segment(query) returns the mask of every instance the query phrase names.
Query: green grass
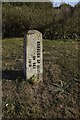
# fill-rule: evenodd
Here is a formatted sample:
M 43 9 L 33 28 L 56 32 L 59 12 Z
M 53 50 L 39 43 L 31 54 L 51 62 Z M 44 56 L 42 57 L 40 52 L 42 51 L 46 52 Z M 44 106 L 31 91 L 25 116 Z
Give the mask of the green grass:
M 38 85 L 35 84 L 33 85 L 24 81 L 23 82 L 23 77 L 21 76 L 22 72 L 19 71 L 22 71 L 23 61 L 23 39 L 21 38 L 13 38 L 11 39 L 4 39 L 2 40 L 3 48 L 3 56 L 2 54 L 3 60 L 3 104 L 4 102 L 3 109 L 3 113 L 4 117 L 9 117 L 7 118 L 14 117 L 41 118 L 49 118 L 49 116 L 52 118 L 58 118 L 62 117 L 63 119 L 64 115 L 66 118 L 79 117 L 79 101 L 78 96 L 79 93 L 78 88 L 80 87 L 79 74 L 79 54 L 79 41 L 69 40 L 65 42 L 66 41 L 60 40 L 43 40 L 43 56 L 44 62 L 43 66 L 44 70 L 43 75 L 43 81 L 42 83 L 38 83 Z M 7 103 L 9 104 L 6 109 L 5 104 Z M 19 110 L 19 113 L 15 112 Z
M 2 52 L 3 56 L 2 54 L 3 64 L 3 69 L 10 69 L 8 70 L 15 69 L 22 69 L 23 54 L 23 39 L 21 38 L 14 38 L 16 39 L 13 38 L 11 39 L 3 39 L 2 42 L 3 51 Z
M 72 76 L 70 77 L 73 77 L 78 78 L 79 74 L 79 72 L 78 65 L 79 61 L 78 57 L 79 59 L 78 53 L 79 55 L 79 45 L 78 47 L 79 43 L 76 41 L 70 41 L 72 42 L 68 41 L 67 42 L 61 41 L 52 41 L 46 40 L 48 41 L 44 41 L 44 51 L 47 51 L 45 55 L 44 56 L 44 60 L 45 62 L 47 58 L 51 63 L 51 60 L 53 64 L 54 63 L 59 64 L 62 72 L 62 74 L 66 75 L 67 74 L 66 78 L 67 77 L 70 75 Z

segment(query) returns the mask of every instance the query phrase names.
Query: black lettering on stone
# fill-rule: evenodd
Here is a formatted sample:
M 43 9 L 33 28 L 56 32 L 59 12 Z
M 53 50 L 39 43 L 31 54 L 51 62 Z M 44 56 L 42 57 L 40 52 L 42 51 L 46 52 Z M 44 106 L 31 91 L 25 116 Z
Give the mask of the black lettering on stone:
M 33 60 L 36 60 L 36 56 L 33 56 Z
M 33 66 L 31 64 L 31 59 L 29 59 L 29 67 Z
M 36 63 L 33 63 L 33 69 L 37 68 L 36 67 Z
M 40 60 L 37 60 L 37 63 L 40 63 Z

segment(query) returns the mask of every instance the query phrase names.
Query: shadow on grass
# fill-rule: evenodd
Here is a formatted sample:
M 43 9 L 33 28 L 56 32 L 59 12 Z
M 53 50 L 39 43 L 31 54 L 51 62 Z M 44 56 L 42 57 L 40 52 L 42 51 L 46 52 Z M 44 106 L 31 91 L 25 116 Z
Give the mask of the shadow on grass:
M 19 78 L 24 79 L 23 71 L 21 70 L 2 70 L 2 79 L 11 80 L 15 80 Z

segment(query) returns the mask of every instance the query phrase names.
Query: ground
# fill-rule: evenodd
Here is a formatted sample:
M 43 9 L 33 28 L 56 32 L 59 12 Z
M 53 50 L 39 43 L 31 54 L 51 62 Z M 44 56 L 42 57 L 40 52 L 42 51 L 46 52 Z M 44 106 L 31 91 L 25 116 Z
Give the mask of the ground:
M 16 118 L 23 119 L 33 119 L 42 118 L 49 119 L 53 118 L 54 120 L 58 118 L 61 118 L 61 120 L 66 118 L 67 120 L 73 118 L 77 120 L 79 120 L 80 117 L 79 112 L 79 104 L 80 106 L 79 99 L 79 89 L 80 85 L 79 76 L 79 44 L 80 42 L 76 40 L 64 40 L 66 41 L 60 40 L 43 40 L 43 66 L 44 70 L 43 75 L 43 82 L 32 84 L 23 79 L 23 73 L 23 39 L 21 38 L 14 38 L 10 39 L 4 39 L 2 40 L 3 46 L 3 56 L 2 54 L 3 60 L 3 64 L 2 62 L 3 68 L 3 116 L 3 120 L 15 120 Z

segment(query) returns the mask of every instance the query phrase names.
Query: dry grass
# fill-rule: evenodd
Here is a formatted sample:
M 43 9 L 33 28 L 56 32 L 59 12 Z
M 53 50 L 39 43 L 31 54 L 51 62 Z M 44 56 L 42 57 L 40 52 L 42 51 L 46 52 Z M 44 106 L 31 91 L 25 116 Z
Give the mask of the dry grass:
M 52 118 L 56 119 L 61 118 L 61 120 L 67 118 L 65 119 L 73 118 L 78 120 L 80 116 L 79 115 L 79 104 L 80 106 L 79 99 L 79 89 L 80 85 L 79 76 L 79 70 L 78 65 L 79 61 L 78 60 L 79 50 L 78 48 L 79 42 L 75 41 L 67 41 L 69 42 L 60 41 L 44 40 L 43 43 L 44 49 L 43 53 L 44 57 L 44 65 L 43 82 L 41 83 L 35 84 L 33 85 L 29 83 L 23 79 L 22 69 L 23 57 L 23 46 L 22 39 L 14 38 L 16 39 L 7 39 L 3 40 L 3 120 L 9 120 L 9 119 L 13 120 L 17 118 L 22 119 L 32 119 L 43 118 L 48 119 Z

